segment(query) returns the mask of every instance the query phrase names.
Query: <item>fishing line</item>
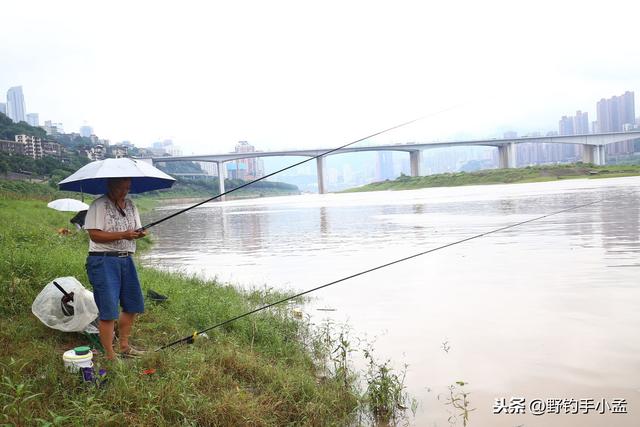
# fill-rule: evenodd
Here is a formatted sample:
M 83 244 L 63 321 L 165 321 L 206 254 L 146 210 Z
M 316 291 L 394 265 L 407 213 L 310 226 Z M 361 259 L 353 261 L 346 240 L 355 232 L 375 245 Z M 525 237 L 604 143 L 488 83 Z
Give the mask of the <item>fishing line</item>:
M 595 204 L 600 202 L 604 199 L 600 199 L 595 201 L 565 209 L 520 222 L 495 229 L 453 242 L 396 260 L 362 271 L 334 281 L 308 290 L 266 305 L 245 313 L 222 322 L 165 345 L 155 351 L 160 351 L 180 343 L 193 340 L 196 336 L 225 325 L 242 318 L 274 306 L 290 300 L 350 279 L 399 263 L 424 255 L 482 237 L 546 218 L 563 213 Z
M 226 191 L 208 199 L 195 204 L 142 227 L 135 231 L 142 231 L 159 224 L 165 221 L 199 206 L 260 181 L 297 166 L 318 158 L 335 152 L 362 141 L 408 125 L 418 121 L 444 113 L 458 107 L 451 107 L 396 125 L 343 145 L 286 167 L 241 185 L 233 189 Z M 219 179 L 224 179 L 220 173 Z

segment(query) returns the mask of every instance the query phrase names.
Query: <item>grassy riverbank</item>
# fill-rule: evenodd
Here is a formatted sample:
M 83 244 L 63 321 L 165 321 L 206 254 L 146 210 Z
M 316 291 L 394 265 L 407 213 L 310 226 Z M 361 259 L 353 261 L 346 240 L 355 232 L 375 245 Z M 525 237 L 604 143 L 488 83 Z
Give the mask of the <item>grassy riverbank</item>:
M 0 197 L 8 197 L 18 199 L 46 199 L 51 200 L 66 197 L 77 198 L 78 194 L 73 192 L 60 191 L 44 183 L 39 183 L 15 180 L 0 179 Z M 138 200 L 151 200 L 155 201 L 169 199 L 207 199 L 219 194 L 217 187 L 214 188 L 210 182 L 185 185 L 180 182 L 170 189 L 161 190 L 130 196 Z M 227 200 L 293 195 L 301 194 L 296 186 L 275 182 L 259 182 L 225 196 Z M 86 199 L 93 200 L 94 196 L 84 195 Z M 228 191 L 236 187 L 232 186 L 226 189 Z
M 62 362 L 62 352 L 87 341 L 81 335 L 48 329 L 31 314 L 31 304 L 44 285 L 57 277 L 72 276 L 88 286 L 84 265 L 88 242 L 86 233 L 59 236 L 56 230 L 67 225 L 70 214 L 47 209 L 45 200 L 17 200 L 5 193 L 0 199 L 0 337 L 0 424 L 44 425 L 346 425 L 352 420 L 361 398 L 355 390 L 352 378 L 338 369 L 320 369 L 331 357 L 331 339 L 291 316 L 291 310 L 285 306 L 268 310 L 232 323 L 189 345 L 151 354 L 140 360 L 127 360 L 112 366 L 98 358 L 96 364 L 108 368 L 108 382 L 100 388 L 83 383 L 78 376 L 65 371 Z M 147 312 L 140 317 L 134 332 L 134 343 L 151 349 L 269 302 L 280 296 L 269 290 L 240 293 L 232 287 L 146 268 L 138 268 L 144 290 L 151 288 L 170 297 L 167 302 L 156 305 L 147 302 Z M 156 369 L 153 375 L 142 375 L 144 369 Z
M 394 180 L 373 183 L 360 187 L 343 191 L 345 192 L 354 192 L 416 189 L 430 187 L 446 187 L 470 185 L 539 182 L 583 178 L 592 179 L 640 175 L 640 165 L 626 165 L 596 166 L 585 164 L 540 166 L 522 168 L 485 170 L 474 172 L 468 172 L 451 173 L 414 177 L 404 175 Z

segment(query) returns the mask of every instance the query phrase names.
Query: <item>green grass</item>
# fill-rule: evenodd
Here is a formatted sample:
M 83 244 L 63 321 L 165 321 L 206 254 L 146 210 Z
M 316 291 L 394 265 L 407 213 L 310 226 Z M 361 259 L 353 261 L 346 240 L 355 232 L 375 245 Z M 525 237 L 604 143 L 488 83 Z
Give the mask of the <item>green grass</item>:
M 617 165 L 597 166 L 581 163 L 572 165 L 540 166 L 522 168 L 485 170 L 474 172 L 464 172 L 440 174 L 417 177 L 411 177 L 404 175 L 392 181 L 376 182 L 360 187 L 343 191 L 345 192 L 354 192 L 416 189 L 430 187 L 442 187 L 491 184 L 518 183 L 537 182 L 584 178 L 588 179 L 633 176 L 640 175 L 640 165 Z
M 208 338 L 198 338 L 193 345 L 181 345 L 165 351 L 154 352 L 142 359 L 112 366 L 99 359 L 95 363 L 108 369 L 108 382 L 100 388 L 83 383 L 79 377 L 64 370 L 62 352 L 87 341 L 82 335 L 52 330 L 40 323 L 31 312 L 31 303 L 44 285 L 57 277 L 73 276 L 89 288 L 84 266 L 88 243 L 85 232 L 60 237 L 56 229 L 66 227 L 70 214 L 47 209 L 45 200 L 19 200 L 5 192 L 0 195 L 0 345 L 0 424 L 31 425 L 249 425 L 263 426 L 300 425 L 345 425 L 353 421 L 360 399 L 352 381 L 345 384 L 343 376 L 322 370 L 320 361 L 328 358 L 330 353 L 307 323 L 293 318 L 286 306 L 269 309 L 210 332 Z M 135 344 L 152 349 L 281 297 L 277 291 L 265 290 L 242 293 L 232 287 L 185 276 L 139 267 L 143 291 L 150 288 L 169 297 L 169 301 L 156 305 L 150 302 L 134 328 L 133 339 Z M 140 375 L 147 368 L 157 369 L 154 375 Z M 55 195 L 43 194 L 45 199 Z
M 53 200 L 57 198 L 65 198 L 63 197 L 75 198 L 77 193 L 72 193 L 59 191 L 46 184 L 38 183 L 34 183 L 23 181 L 0 179 L 0 198 L 5 198 L 31 200 L 35 199 L 44 200 Z

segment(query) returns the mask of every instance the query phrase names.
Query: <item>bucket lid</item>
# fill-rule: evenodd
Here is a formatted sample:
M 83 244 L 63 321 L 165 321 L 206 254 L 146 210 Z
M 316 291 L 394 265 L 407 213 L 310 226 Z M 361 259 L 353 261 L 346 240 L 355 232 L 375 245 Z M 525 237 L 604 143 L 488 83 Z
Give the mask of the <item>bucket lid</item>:
M 75 354 L 79 356 L 88 354 L 91 350 L 90 347 L 86 346 L 80 346 L 73 349 L 75 353 Z
M 77 362 L 88 361 L 92 360 L 93 356 L 93 354 L 90 350 L 87 354 L 82 355 L 78 355 L 75 353 L 75 349 L 73 349 L 66 351 L 63 355 L 63 359 L 67 362 Z

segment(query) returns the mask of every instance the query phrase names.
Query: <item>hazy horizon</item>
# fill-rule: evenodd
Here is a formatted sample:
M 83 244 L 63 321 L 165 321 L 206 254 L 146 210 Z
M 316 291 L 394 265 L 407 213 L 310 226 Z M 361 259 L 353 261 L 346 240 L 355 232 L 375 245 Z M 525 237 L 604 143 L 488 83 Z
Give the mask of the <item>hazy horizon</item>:
M 27 113 L 39 113 L 40 121 L 62 122 L 66 132 L 76 131 L 86 121 L 99 137 L 116 142 L 128 140 L 141 148 L 169 138 L 187 154 L 229 152 L 238 140 L 246 140 L 261 150 L 336 146 L 417 117 L 451 109 L 374 141 L 382 143 L 499 137 L 508 130 L 521 134 L 557 130 L 559 117 L 586 110 L 590 122 L 596 120 L 596 101 L 629 91 L 640 91 L 640 58 L 633 54 L 639 44 L 634 17 L 640 8 L 631 2 L 611 1 L 604 8 L 573 2 L 514 3 L 495 1 L 432 5 L 421 2 L 338 2 L 306 3 L 289 1 L 214 3 L 200 2 L 180 7 L 168 2 L 113 2 L 97 5 L 74 1 L 62 2 L 28 1 L 3 5 L 3 43 L 0 47 L 0 93 L 3 100 L 10 86 L 23 86 Z

